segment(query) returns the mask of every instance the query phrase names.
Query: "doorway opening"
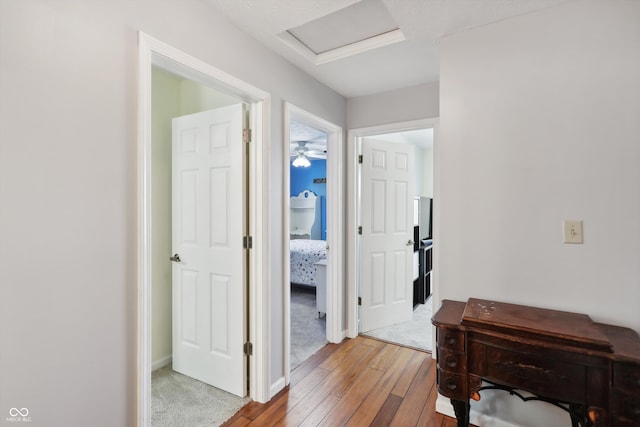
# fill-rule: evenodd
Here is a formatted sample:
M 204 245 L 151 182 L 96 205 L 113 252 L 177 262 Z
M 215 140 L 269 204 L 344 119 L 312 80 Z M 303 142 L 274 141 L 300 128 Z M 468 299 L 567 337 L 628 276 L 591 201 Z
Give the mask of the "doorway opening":
M 152 72 L 152 210 L 153 230 L 151 242 L 154 255 L 152 262 L 152 365 L 154 369 L 152 373 L 152 425 L 157 426 L 170 426 L 186 422 L 202 424 L 221 423 L 249 400 L 246 396 L 246 357 L 242 354 L 247 330 L 247 314 L 245 310 L 246 278 L 245 254 L 240 242 L 246 230 L 247 207 L 243 202 L 247 181 L 243 176 L 243 146 L 242 135 L 246 113 L 242 100 L 154 66 Z
M 285 302 L 285 382 L 289 382 L 289 373 L 327 342 L 339 342 L 345 337 L 342 310 L 345 290 L 343 285 L 344 269 L 342 254 L 344 244 L 342 219 L 343 211 L 341 166 L 343 149 L 341 128 L 288 103 L 285 106 L 285 140 L 288 147 L 285 151 L 284 174 L 286 200 L 284 208 L 284 220 Z
M 234 386 L 220 385 L 239 396 L 248 396 L 261 403 L 269 399 L 265 318 L 268 314 L 268 300 L 262 291 L 269 259 L 263 243 L 268 241 L 268 212 L 263 199 L 269 184 L 268 161 L 262 152 L 263 141 L 267 140 L 269 95 L 201 61 L 144 34 L 139 32 L 139 97 L 140 103 L 139 126 L 139 281 L 140 295 L 139 314 L 139 425 L 151 426 L 152 369 L 171 364 L 176 345 L 172 337 L 176 328 L 175 313 L 192 311 L 178 323 L 181 343 L 190 350 L 199 346 L 196 321 L 206 323 L 218 332 L 208 334 L 208 351 L 238 361 Z M 192 235 L 207 235 L 207 248 L 223 248 L 225 239 L 236 248 L 230 252 L 236 266 L 234 276 L 221 271 L 201 271 L 194 267 L 195 256 L 175 253 L 175 237 L 170 232 L 177 229 Z M 217 161 L 225 156 L 219 155 L 227 141 L 236 153 L 232 165 L 214 165 L 204 169 L 206 177 L 201 180 L 187 167 L 182 175 L 193 178 L 171 182 L 171 160 L 189 153 L 198 161 L 203 158 L 202 152 L 209 150 L 209 157 Z M 179 145 L 172 144 L 171 117 L 200 118 L 204 111 L 228 114 L 233 109 L 233 125 L 220 115 L 210 118 L 214 122 L 201 126 L 211 133 L 203 137 L 189 124 L 179 133 L 185 137 Z M 242 186 L 234 190 L 236 203 L 221 210 L 219 192 L 231 187 L 217 185 L 229 181 L 228 170 L 233 170 Z M 235 294 L 229 308 L 240 313 L 241 329 L 230 331 L 230 322 L 224 322 L 221 298 Z M 229 216 L 230 209 L 244 211 L 246 215 L 234 229 L 234 235 L 220 234 L 219 220 Z M 215 201 L 201 207 L 197 202 L 204 194 L 197 193 L 204 181 L 219 183 L 209 186 L 209 197 Z M 195 207 L 209 216 L 209 232 L 203 233 L 197 224 Z M 208 317 L 201 319 L 194 313 L 203 313 L 202 307 L 194 307 L 201 300 L 212 301 Z M 176 271 L 183 284 L 179 290 L 180 303 L 175 307 L 175 292 L 169 289 L 175 281 Z M 252 129 L 254 143 L 246 146 L 243 142 L 243 128 L 246 124 Z M 237 248 L 248 236 L 259 242 L 250 249 Z M 171 213 L 172 194 L 183 194 L 179 199 L 183 203 Z M 235 342 L 218 338 L 236 331 L 241 341 Z M 247 342 L 253 347 L 253 356 L 246 355 Z M 181 153 L 171 152 L 172 145 L 182 147 Z M 174 227 L 176 216 L 183 218 L 178 227 Z M 190 370 L 196 362 L 188 359 L 186 365 Z M 210 298 L 201 298 L 203 292 L 209 292 Z M 189 216 L 195 221 L 184 221 Z M 224 135 L 233 135 L 233 141 Z
M 327 201 L 326 187 L 327 167 L 327 133 L 292 119 L 289 130 L 290 136 L 289 222 L 290 284 L 290 370 L 294 369 L 326 344 L 326 308 L 327 228 L 326 221 Z
M 348 335 L 352 337 L 361 334 L 430 352 L 433 347 L 433 337 L 430 322 L 434 289 L 436 285 L 433 274 L 433 251 L 434 149 L 434 129 L 437 120 L 421 120 L 410 122 L 353 130 L 349 132 L 350 149 L 349 198 L 348 263 L 356 267 L 349 271 L 349 286 L 347 315 Z M 409 176 L 406 185 L 403 177 L 398 178 L 398 167 Z M 405 164 L 404 158 L 411 159 Z

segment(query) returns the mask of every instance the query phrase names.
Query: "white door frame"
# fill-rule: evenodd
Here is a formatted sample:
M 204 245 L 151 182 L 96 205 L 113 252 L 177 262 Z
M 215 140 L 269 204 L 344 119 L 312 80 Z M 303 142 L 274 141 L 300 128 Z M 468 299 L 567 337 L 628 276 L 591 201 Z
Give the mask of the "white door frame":
M 346 321 L 346 335 L 352 339 L 359 334 L 359 314 L 357 302 L 360 281 L 359 272 L 360 263 L 358 230 L 360 214 L 360 176 L 358 164 L 358 156 L 361 152 L 361 138 L 386 133 L 397 132 L 429 128 L 437 128 L 438 118 L 431 118 L 402 122 L 348 130 L 347 159 L 347 224 L 346 228 L 347 244 L 347 270 Z M 439 195 L 438 182 L 434 163 L 434 199 Z M 432 275 L 432 287 L 435 298 L 437 290 L 437 276 Z M 436 146 L 434 142 L 434 158 L 436 155 Z M 435 274 L 436 265 L 434 260 L 433 270 Z M 434 238 L 434 249 L 438 241 Z
M 249 361 L 249 394 L 252 399 L 261 402 L 269 401 L 269 311 L 267 287 L 270 270 L 270 260 L 268 248 L 270 237 L 269 217 L 270 159 L 269 154 L 270 132 L 270 95 L 204 62 L 139 31 L 138 38 L 138 77 L 139 81 L 138 94 L 138 214 L 137 275 L 138 295 L 138 361 L 137 365 L 138 401 L 138 426 L 149 427 L 151 420 L 151 294 L 152 290 L 151 275 L 152 244 L 151 225 L 151 182 L 152 66 L 156 66 L 235 96 L 249 104 L 253 139 L 249 151 L 250 208 L 249 213 L 249 226 L 254 243 L 249 263 L 249 339 L 253 346 L 253 355 Z
M 344 235 L 343 170 L 343 162 L 344 152 L 342 128 L 308 112 L 286 101 L 284 107 L 284 151 L 283 165 L 284 187 L 283 232 L 284 287 L 285 335 L 284 339 L 285 345 L 284 357 L 285 369 L 285 383 L 289 385 L 290 367 L 289 362 L 290 348 L 290 254 L 289 250 L 290 210 L 290 130 L 290 124 L 292 120 L 301 122 L 327 133 L 327 229 L 327 242 L 329 246 L 327 253 L 328 264 L 327 279 L 327 304 L 326 323 L 327 341 L 338 344 L 345 337 L 343 313 L 344 301 L 344 257 L 343 250 L 345 242 Z

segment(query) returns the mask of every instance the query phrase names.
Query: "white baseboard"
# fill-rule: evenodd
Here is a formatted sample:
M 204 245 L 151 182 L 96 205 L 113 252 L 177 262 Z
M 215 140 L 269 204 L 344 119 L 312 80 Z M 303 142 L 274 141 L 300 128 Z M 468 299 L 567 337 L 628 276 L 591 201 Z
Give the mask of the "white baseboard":
M 270 399 L 283 389 L 286 385 L 285 378 L 284 376 L 280 378 L 274 383 L 273 383 L 270 389 Z
M 484 414 L 483 414 L 472 409 L 470 411 L 469 422 L 474 425 L 481 427 L 519 427 L 519 426 L 502 420 L 493 416 Z M 453 408 L 449 399 L 439 394 L 436 403 L 436 412 L 440 413 L 447 416 L 455 418 L 455 414 Z
M 345 329 L 340 332 L 337 338 L 337 339 L 338 340 L 333 343 L 338 344 L 341 343 L 346 337 L 347 339 L 347 330 Z
M 172 355 L 169 355 L 156 361 L 152 363 L 152 371 L 159 369 L 168 365 L 172 362 Z

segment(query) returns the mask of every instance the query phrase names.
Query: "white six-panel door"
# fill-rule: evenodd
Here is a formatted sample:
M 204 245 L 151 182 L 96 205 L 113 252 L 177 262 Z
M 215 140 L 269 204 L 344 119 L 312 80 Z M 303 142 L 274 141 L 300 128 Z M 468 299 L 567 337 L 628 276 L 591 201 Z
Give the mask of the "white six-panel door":
M 173 119 L 172 204 L 172 237 L 173 251 L 180 259 L 173 262 L 173 370 L 239 396 L 246 396 L 246 359 L 244 352 L 246 318 L 243 235 L 243 144 L 242 140 L 243 104 L 238 104 Z
M 360 245 L 360 296 L 362 300 L 360 308 L 360 332 L 365 332 L 412 319 L 413 309 L 413 209 L 414 187 L 413 181 L 414 157 L 414 147 L 410 145 L 385 142 L 364 138 L 362 145 L 363 161 L 361 169 L 361 219 L 362 233 Z

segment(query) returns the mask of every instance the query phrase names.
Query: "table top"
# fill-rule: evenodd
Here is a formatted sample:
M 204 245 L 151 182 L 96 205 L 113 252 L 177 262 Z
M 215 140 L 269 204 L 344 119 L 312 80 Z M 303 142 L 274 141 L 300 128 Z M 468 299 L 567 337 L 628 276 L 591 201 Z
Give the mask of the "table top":
M 551 337 L 557 340 L 566 341 L 574 346 L 591 348 L 611 352 L 612 346 L 607 337 L 588 315 L 493 301 L 473 298 L 469 298 L 462 316 L 462 325 L 481 325 L 486 329 L 502 329 L 507 328 L 516 331 Z

